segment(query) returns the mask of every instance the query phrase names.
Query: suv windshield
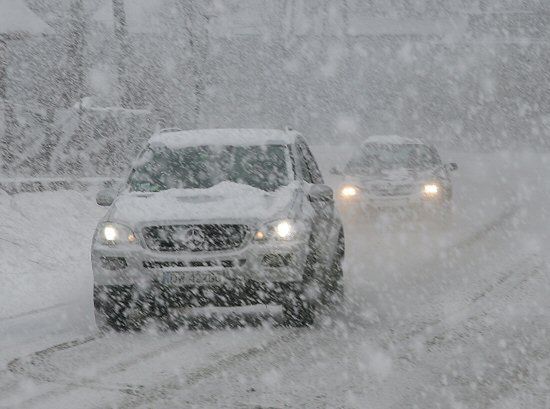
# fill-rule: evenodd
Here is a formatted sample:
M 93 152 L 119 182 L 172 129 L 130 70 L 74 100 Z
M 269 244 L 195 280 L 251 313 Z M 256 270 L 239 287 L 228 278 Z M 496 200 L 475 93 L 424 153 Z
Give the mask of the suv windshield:
M 129 186 L 131 191 L 154 192 L 176 188 L 183 189 L 200 189 L 209 188 L 224 181 L 229 181 L 249 185 L 267 191 L 273 191 L 289 183 L 289 178 L 287 164 L 287 147 L 283 145 L 269 145 L 265 146 L 200 146 L 172 149 L 165 147 L 150 147 L 140 157 L 129 178 Z
M 345 169 L 347 173 L 362 173 L 375 170 L 401 168 L 420 169 L 427 169 L 432 168 L 440 164 L 440 159 L 436 152 L 428 146 L 416 144 L 367 144 L 362 147 L 361 151 L 354 156 L 347 165 Z

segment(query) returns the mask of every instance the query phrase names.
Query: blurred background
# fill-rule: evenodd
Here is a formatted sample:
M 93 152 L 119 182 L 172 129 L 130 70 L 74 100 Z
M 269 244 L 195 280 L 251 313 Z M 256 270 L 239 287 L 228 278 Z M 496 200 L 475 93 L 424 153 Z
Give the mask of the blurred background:
M 203 128 L 208 127 L 290 127 L 301 130 L 312 143 L 351 143 L 368 135 L 392 133 L 420 137 L 454 150 L 549 149 L 550 99 L 548 62 L 550 57 L 550 3 L 541 0 L 111 0 L 0 0 L 0 122 L 1 176 L 39 176 L 43 175 L 112 176 L 121 174 L 155 127 Z

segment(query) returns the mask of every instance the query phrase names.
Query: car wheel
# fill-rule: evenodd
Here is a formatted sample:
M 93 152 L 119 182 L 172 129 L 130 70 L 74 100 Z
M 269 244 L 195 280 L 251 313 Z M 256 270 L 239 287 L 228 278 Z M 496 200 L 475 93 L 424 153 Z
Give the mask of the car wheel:
M 95 314 L 97 327 L 101 330 L 106 330 L 111 329 L 120 332 L 131 330 L 138 330 L 140 326 L 136 321 L 131 319 L 127 316 L 129 308 L 125 306 L 111 306 L 107 309 L 96 310 Z
M 132 313 L 132 309 L 130 305 L 131 298 L 128 292 L 124 291 L 118 291 L 114 294 L 104 292 L 94 291 L 94 305 L 96 326 L 101 330 L 111 329 L 118 331 L 139 330 L 143 322 L 139 317 Z
M 344 296 L 344 280 L 342 263 L 345 253 L 345 237 L 343 231 L 340 234 L 338 239 L 336 253 L 334 257 L 325 289 L 325 300 L 327 304 L 337 306 L 342 303 Z
M 293 292 L 283 304 L 283 313 L 285 321 L 288 325 L 300 327 L 313 325 L 315 313 L 314 303 L 308 301 L 302 292 Z
M 315 307 L 320 298 L 320 292 L 314 290 L 319 288 L 317 281 L 315 277 L 315 273 L 317 266 L 317 257 L 316 253 L 312 248 L 313 237 L 310 239 L 309 252 L 304 267 L 302 285 L 298 288 L 293 288 L 284 299 L 282 304 L 284 317 L 287 324 L 293 326 L 310 326 L 314 323 L 315 317 Z
M 437 216 L 437 221 L 440 226 L 444 228 L 447 228 L 451 226 L 453 222 L 454 218 L 454 209 L 452 203 L 445 203 L 438 209 Z

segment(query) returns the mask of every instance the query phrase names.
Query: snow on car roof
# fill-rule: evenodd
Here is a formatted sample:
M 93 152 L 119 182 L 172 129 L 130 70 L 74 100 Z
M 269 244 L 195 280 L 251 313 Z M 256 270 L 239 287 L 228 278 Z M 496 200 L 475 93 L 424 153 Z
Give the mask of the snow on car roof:
M 152 136 L 149 141 L 149 146 L 162 145 L 172 149 L 176 149 L 193 146 L 216 145 L 249 146 L 279 144 L 289 144 L 294 142 L 298 134 L 293 131 L 289 131 L 270 129 L 207 129 L 203 130 L 197 130 L 170 132 L 159 133 Z
M 419 139 L 407 138 L 396 135 L 375 135 L 367 138 L 362 144 L 362 145 L 375 143 L 380 144 L 420 144 L 424 145 L 425 143 Z

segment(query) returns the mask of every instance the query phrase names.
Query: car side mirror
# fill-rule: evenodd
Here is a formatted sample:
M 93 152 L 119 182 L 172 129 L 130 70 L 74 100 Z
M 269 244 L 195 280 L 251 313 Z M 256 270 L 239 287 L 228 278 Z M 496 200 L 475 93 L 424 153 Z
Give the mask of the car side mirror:
M 308 193 L 309 199 L 312 203 L 324 204 L 329 203 L 334 201 L 334 196 L 333 189 L 327 185 L 321 184 L 315 184 L 317 185 L 312 185 Z
M 115 199 L 117 195 L 117 191 L 113 189 L 103 189 L 98 192 L 96 196 L 96 203 L 100 206 L 111 206 Z
M 343 174 L 341 170 L 340 169 L 336 167 L 332 167 L 330 170 L 330 174 L 334 175 L 338 175 L 339 176 Z
M 458 170 L 458 166 L 457 163 L 452 162 L 445 165 L 446 169 L 450 172 L 454 172 L 454 171 Z

